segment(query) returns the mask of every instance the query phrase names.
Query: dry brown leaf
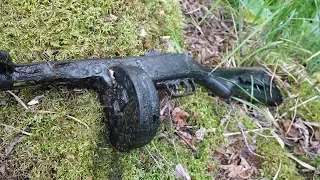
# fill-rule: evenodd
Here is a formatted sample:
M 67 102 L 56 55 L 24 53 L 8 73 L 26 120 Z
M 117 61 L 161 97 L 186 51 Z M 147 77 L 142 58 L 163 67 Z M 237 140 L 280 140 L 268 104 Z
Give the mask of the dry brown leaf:
M 191 178 L 187 169 L 182 166 L 181 164 L 177 164 L 175 168 L 175 175 L 177 179 L 190 180 L 191 180 Z
M 31 106 L 39 104 L 39 100 L 45 97 L 44 95 L 39 95 L 41 96 L 37 96 L 29 102 L 27 103 L 30 107 Z
M 237 42 L 231 40 L 236 38 L 233 32 L 229 33 L 232 28 L 233 24 L 225 21 L 220 21 L 220 15 L 210 14 L 205 20 L 205 21 L 198 26 L 199 21 L 206 15 L 212 4 L 207 1 L 182 0 L 182 10 L 184 13 L 186 19 L 189 19 L 193 22 L 188 24 L 187 23 L 183 25 L 185 38 L 188 49 L 186 50 L 191 52 L 194 58 L 200 63 L 211 68 L 212 68 L 221 62 L 221 58 L 219 57 L 223 57 L 232 49 L 229 47 L 236 47 L 231 44 Z M 219 7 L 216 7 L 214 12 L 219 12 Z M 229 31 L 227 34 L 226 31 Z
M 213 164 L 209 161 L 208 160 L 207 165 L 208 171 L 211 172 L 215 171 L 215 168 Z
M 250 178 L 253 174 L 254 171 L 244 158 L 240 157 L 240 165 L 235 164 L 235 163 L 228 165 L 220 165 L 219 167 L 227 171 L 228 173 L 228 177 L 233 178 L 237 178 L 246 179 Z
M 142 164 L 146 164 L 147 162 L 147 157 L 143 154 L 141 154 L 140 157 Z
M 5 156 L 7 156 L 11 153 L 13 149 L 17 144 L 23 140 L 24 136 L 19 136 L 15 137 L 15 138 L 10 144 L 10 145 L 5 148 Z
M 299 155 L 305 154 L 307 152 L 305 148 L 303 146 L 299 145 L 297 146 L 295 146 L 293 150 L 294 154 Z
M 199 112 L 195 111 L 193 114 L 194 118 L 197 118 L 199 116 Z
M 115 21 L 119 18 L 118 17 L 112 14 L 110 14 L 104 18 L 104 22 L 110 22 Z
M 206 128 L 201 127 L 200 129 L 195 132 L 195 135 L 198 142 L 202 141 L 203 140 L 206 133 Z
M 283 123 L 282 124 L 284 128 L 285 132 L 288 132 L 289 129 L 291 124 L 291 120 L 285 120 L 281 122 Z
M 182 110 L 178 107 L 176 107 L 172 112 L 173 119 L 172 117 L 173 122 L 177 124 L 177 127 L 182 127 L 186 125 L 186 123 L 187 125 L 186 120 L 189 116 L 189 114 L 183 110 Z
M 7 175 L 8 175 L 6 169 L 6 165 L 0 165 L 0 173 L 3 177 Z

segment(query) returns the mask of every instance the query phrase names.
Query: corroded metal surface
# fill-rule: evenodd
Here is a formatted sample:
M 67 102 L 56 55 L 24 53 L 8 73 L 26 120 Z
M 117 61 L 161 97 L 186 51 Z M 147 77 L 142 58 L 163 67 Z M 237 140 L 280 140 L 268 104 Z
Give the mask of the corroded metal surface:
M 274 105 L 282 103 L 282 97 L 280 91 L 272 81 L 271 83 L 271 77 L 260 68 L 248 68 L 218 69 L 211 73 L 211 69 L 207 69 L 199 64 L 186 54 L 167 54 L 150 56 L 132 57 L 109 59 L 93 59 L 58 62 L 45 62 L 29 64 L 19 64 L 13 65 L 10 57 L 4 51 L 0 51 L 0 90 L 20 89 L 32 86 L 64 85 L 77 88 L 91 88 L 95 89 L 100 93 L 102 102 L 106 111 L 106 116 L 110 125 L 110 139 L 113 145 L 118 149 L 122 151 L 127 151 L 144 145 L 151 141 L 155 134 L 159 125 L 159 106 L 156 88 L 167 88 L 168 92 L 177 97 L 191 94 L 195 89 L 194 82 L 201 84 L 210 89 L 213 93 L 222 98 L 229 98 L 233 96 L 252 101 L 258 101 L 267 105 Z M 173 91 L 179 90 L 181 86 L 185 87 L 186 91 L 179 94 Z

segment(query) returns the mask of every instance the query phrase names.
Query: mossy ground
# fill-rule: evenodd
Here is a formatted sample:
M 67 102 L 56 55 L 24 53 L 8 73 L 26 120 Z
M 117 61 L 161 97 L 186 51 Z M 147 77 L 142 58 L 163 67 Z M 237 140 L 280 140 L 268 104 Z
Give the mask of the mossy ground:
M 15 176 L 27 176 L 33 179 L 100 179 L 121 177 L 125 179 L 175 179 L 174 166 L 179 163 L 187 167 L 193 179 L 211 179 L 207 163 L 214 163 L 211 153 L 226 141 L 221 135 L 223 128 L 219 126 L 222 118 L 228 110 L 216 99 L 208 95 L 206 91 L 199 87 L 197 94 L 181 99 L 179 105 L 189 113 L 199 112 L 199 116 L 195 118 L 191 116 L 188 120 L 188 125 L 194 126 L 196 130 L 203 126 L 207 129 L 216 128 L 216 133 L 209 133 L 204 140 L 196 144 L 197 152 L 193 152 L 180 142 L 176 136 L 163 123 L 161 131 L 148 146 L 126 153 L 121 153 L 113 149 L 108 142 L 108 131 L 105 123 L 101 122 L 103 116 L 102 109 L 97 96 L 94 92 L 84 92 L 70 91 L 63 88 L 54 88 L 50 90 L 32 89 L 15 92 L 24 102 L 28 102 L 36 96 L 44 94 L 45 98 L 41 100 L 40 104 L 28 111 L 24 110 L 13 98 L 6 97 L 8 103 L 0 108 L 0 122 L 31 133 L 31 136 L 25 136 L 8 157 L 2 160 L 7 163 Z M 150 1 L 142 0 L 123 1 L 99 0 L 90 1 L 85 0 L 71 1 L 34 1 L 0 0 L 0 49 L 9 51 L 16 63 L 44 61 L 56 61 L 68 59 L 138 55 L 142 55 L 148 50 L 161 44 L 160 36 L 169 35 L 182 44 L 181 17 L 179 4 L 173 0 L 154 0 Z M 296 176 L 295 168 L 275 142 L 263 139 L 258 141 L 258 152 L 267 157 L 263 166 L 263 176 L 273 177 L 279 162 L 277 158 L 283 159 L 280 178 L 285 179 Z M 20 133 L 9 128 L 0 127 L 0 137 L 4 140 L 1 151 Z M 247 117 L 239 117 L 248 130 L 257 127 Z M 66 117 L 66 114 L 75 117 L 88 125 L 89 129 L 84 125 Z M 139 36 L 141 28 L 146 31 L 147 36 L 143 37 Z M 44 113 L 39 113 L 38 110 L 57 112 L 56 114 Z M 110 14 L 116 15 L 117 19 L 110 18 Z

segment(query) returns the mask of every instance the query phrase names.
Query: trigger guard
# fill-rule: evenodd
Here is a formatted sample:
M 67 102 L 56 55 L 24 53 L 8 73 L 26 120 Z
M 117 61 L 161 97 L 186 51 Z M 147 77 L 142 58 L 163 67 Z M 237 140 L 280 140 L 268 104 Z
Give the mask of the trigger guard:
M 127 151 L 144 146 L 150 142 L 156 134 L 160 124 L 159 117 L 159 113 L 160 109 L 158 99 L 157 92 L 151 78 L 141 68 L 132 66 L 117 66 L 109 68 L 114 72 L 113 76 L 114 80 L 114 85 L 109 93 L 108 97 L 111 98 L 110 105 L 107 109 L 107 118 L 109 119 L 110 141 L 113 146 L 120 151 Z

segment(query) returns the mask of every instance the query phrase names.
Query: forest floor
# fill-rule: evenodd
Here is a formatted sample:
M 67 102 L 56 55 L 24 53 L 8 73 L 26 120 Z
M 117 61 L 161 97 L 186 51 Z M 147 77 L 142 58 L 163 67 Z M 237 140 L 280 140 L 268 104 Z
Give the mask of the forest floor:
M 100 120 L 104 118 L 97 93 L 85 90 L 68 90 L 62 87 L 55 87 L 45 90 L 38 88 L 3 93 L 0 98 L 0 179 L 111 179 L 264 179 L 319 179 L 320 149 L 320 112 L 319 86 L 320 78 L 317 68 L 319 59 L 319 43 L 317 39 L 319 15 L 302 18 L 295 1 L 282 4 L 253 6 L 245 0 L 242 5 L 219 1 L 199 0 L 188 0 L 116 1 L 94 0 L 90 5 L 84 0 L 76 1 L 26 2 L 10 0 L 0 1 L 0 49 L 9 51 L 16 63 L 106 57 L 142 55 L 148 51 L 156 49 L 165 52 L 190 52 L 197 61 L 210 68 L 225 67 L 259 66 L 264 68 L 271 74 L 281 90 L 285 98 L 283 103 L 276 107 L 270 107 L 232 100 L 230 102 L 211 95 L 204 87 L 198 86 L 196 94 L 186 97 L 172 100 L 167 97 L 160 98 L 161 112 L 161 129 L 152 142 L 146 146 L 127 153 L 120 153 L 109 144 L 107 125 Z M 300 19 L 305 20 L 307 24 L 300 24 L 299 28 L 290 26 Z M 313 31 L 303 30 L 305 26 Z M 283 9 L 270 8 L 276 6 Z M 310 36 L 315 38 L 306 40 Z

